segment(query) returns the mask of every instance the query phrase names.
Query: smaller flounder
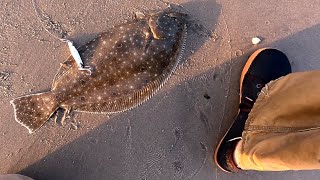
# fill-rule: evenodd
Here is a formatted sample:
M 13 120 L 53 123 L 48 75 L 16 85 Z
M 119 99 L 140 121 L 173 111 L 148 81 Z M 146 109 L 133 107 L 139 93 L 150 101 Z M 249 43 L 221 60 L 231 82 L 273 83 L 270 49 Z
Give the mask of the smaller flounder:
M 184 48 L 186 39 L 188 15 L 171 9 L 167 9 L 163 11 L 146 15 L 140 13 L 138 17 L 132 21 L 120 25 L 113 28 L 106 32 L 100 34 L 94 39 L 77 49 L 85 66 L 90 66 L 91 73 L 80 70 L 72 55 L 63 63 L 54 79 L 51 91 L 19 97 L 11 101 L 14 107 L 15 119 L 32 133 L 42 126 L 58 108 L 63 108 L 68 112 L 72 110 L 83 112 L 96 113 L 112 113 L 121 112 L 132 108 L 147 100 L 157 92 L 175 70 Z

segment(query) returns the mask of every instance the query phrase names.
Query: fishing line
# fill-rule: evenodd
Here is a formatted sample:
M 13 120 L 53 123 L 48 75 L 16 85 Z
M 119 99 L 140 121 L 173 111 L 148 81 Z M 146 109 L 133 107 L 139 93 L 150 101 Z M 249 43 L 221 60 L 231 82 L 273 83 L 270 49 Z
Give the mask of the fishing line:
M 40 14 L 38 9 L 40 9 L 36 7 L 36 3 L 35 0 L 32 0 L 33 10 L 34 8 L 35 14 L 36 16 L 41 23 L 41 24 L 46 31 L 53 37 L 63 42 L 66 42 L 67 39 L 58 37 L 58 36 L 51 33 L 42 23 L 43 20 L 41 19 Z
M 67 43 L 70 52 L 73 57 L 79 68 L 79 70 L 84 70 L 89 72 L 90 75 L 91 73 L 91 69 L 88 67 L 84 67 L 83 62 L 79 53 L 76 48 L 73 44 L 75 44 L 72 41 L 65 38 L 61 38 L 56 35 L 55 35 L 51 32 L 42 24 L 42 20 L 40 16 L 40 14 L 36 6 L 36 4 L 35 0 L 32 0 L 32 2 L 33 8 L 38 19 L 45 30 L 53 37 L 65 43 Z

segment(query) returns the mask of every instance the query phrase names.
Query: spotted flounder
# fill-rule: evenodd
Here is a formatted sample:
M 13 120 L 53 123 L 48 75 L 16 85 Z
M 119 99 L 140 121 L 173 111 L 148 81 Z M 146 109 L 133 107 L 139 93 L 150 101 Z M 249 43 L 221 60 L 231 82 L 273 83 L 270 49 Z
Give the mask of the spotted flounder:
M 72 55 L 63 63 L 54 79 L 51 91 L 19 97 L 11 101 L 14 108 L 15 117 L 16 121 L 27 128 L 30 134 L 41 127 L 52 115 L 58 108 L 62 108 L 67 111 L 72 110 L 81 112 L 98 113 L 105 113 L 110 114 L 124 111 L 137 106 L 147 100 L 159 90 L 175 70 L 185 47 L 188 15 L 171 9 L 167 9 L 163 11 L 144 15 L 140 14 L 132 21 L 116 26 L 108 31 L 100 34 L 94 39 L 77 49 L 85 65 L 91 67 L 91 74 L 85 71 L 81 71 Z

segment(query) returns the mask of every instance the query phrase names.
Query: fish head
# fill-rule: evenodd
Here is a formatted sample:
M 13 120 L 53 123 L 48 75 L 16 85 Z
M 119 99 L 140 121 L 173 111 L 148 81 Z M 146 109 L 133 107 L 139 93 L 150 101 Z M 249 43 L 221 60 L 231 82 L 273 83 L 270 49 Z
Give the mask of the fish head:
M 176 36 L 179 33 L 183 30 L 187 23 L 189 19 L 189 15 L 183 12 L 177 11 L 172 9 L 168 9 L 157 13 L 151 14 L 149 17 L 148 24 L 155 39 L 164 39 Z

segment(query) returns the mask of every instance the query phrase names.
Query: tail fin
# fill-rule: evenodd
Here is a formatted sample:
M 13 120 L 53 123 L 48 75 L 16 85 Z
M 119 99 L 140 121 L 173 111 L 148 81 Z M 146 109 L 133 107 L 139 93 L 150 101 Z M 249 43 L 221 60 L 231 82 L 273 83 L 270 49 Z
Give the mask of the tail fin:
M 43 125 L 57 109 L 58 107 L 54 94 L 51 92 L 44 92 L 46 93 L 42 93 L 24 96 L 15 99 L 9 102 L 13 105 L 14 108 L 15 120 L 29 130 L 29 133 L 33 133 Z

